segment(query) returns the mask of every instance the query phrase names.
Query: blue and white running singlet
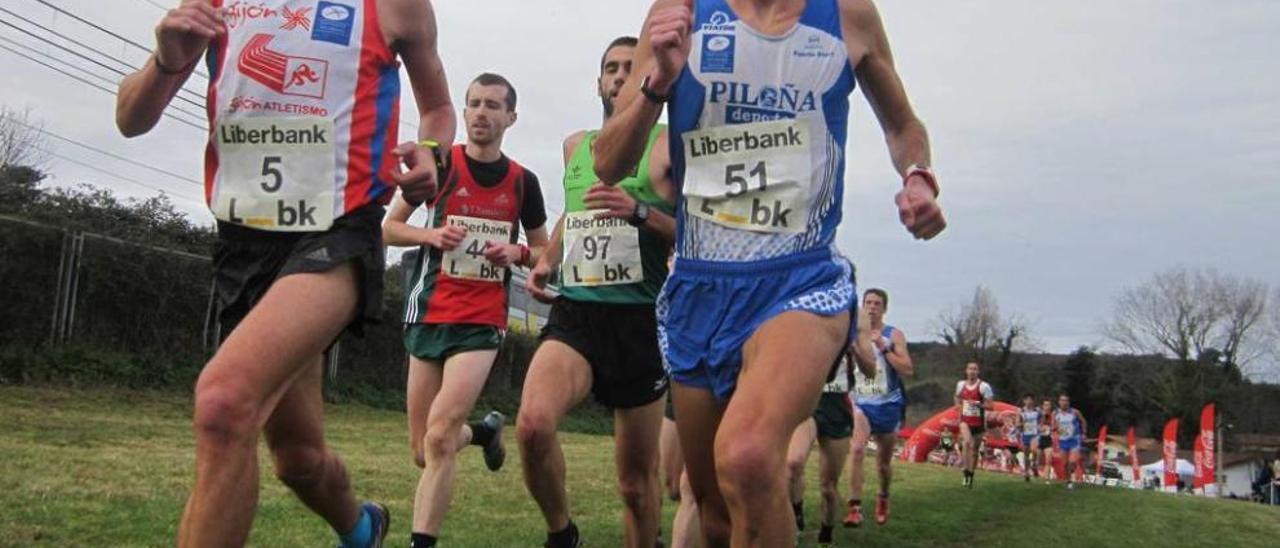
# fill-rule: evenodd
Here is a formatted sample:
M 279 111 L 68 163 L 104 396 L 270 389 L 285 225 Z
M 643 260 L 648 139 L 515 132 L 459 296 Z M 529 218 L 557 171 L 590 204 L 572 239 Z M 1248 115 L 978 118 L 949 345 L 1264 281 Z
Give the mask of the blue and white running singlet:
M 834 249 L 835 230 L 840 223 L 850 94 L 856 83 L 843 38 L 838 0 L 809 0 L 797 24 L 783 36 L 765 36 L 743 23 L 725 0 L 699 0 L 695 3 L 692 45 L 687 64 L 674 85 L 668 113 L 673 174 L 678 188 L 676 261 L 658 302 L 660 344 L 674 382 L 710 389 L 723 400 L 732 395 L 741 363 L 741 347 L 761 324 L 781 313 L 796 310 L 827 316 L 848 312 L 856 306 L 851 264 Z
M 866 377 L 860 368 L 854 368 L 854 395 L 856 404 L 868 418 L 872 434 L 883 434 L 896 433 L 900 427 L 905 403 L 903 382 L 896 370 L 888 361 L 885 354 L 893 352 L 892 336 L 894 329 L 891 325 L 885 325 L 879 335 L 883 340 L 886 348 L 882 351 L 876 348 L 876 370 L 873 378 Z
M 842 34 L 837 0 L 809 0 L 798 24 L 783 36 L 765 36 L 741 22 L 725 0 L 696 1 L 693 45 L 685 68 L 675 85 L 669 113 L 674 178 L 679 188 L 677 254 L 681 258 L 711 261 L 755 261 L 831 247 L 840 222 L 850 94 L 857 84 Z

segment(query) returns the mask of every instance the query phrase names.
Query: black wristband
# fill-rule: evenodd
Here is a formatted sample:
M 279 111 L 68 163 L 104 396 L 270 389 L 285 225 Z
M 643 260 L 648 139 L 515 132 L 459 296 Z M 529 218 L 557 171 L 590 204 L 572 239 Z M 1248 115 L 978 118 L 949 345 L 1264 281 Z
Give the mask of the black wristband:
M 640 90 L 646 99 L 658 105 L 662 105 L 670 101 L 671 97 L 670 94 L 661 94 L 650 88 L 649 83 L 650 79 L 647 75 L 642 81 Z

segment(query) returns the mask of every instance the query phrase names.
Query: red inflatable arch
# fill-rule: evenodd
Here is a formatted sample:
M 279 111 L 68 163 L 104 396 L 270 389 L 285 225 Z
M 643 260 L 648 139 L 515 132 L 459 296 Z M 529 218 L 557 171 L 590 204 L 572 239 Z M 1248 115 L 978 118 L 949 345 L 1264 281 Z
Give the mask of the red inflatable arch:
M 908 439 L 901 454 L 903 460 L 915 462 L 925 462 L 933 449 L 938 445 L 943 431 L 951 431 L 958 441 L 958 431 L 959 415 L 955 407 L 948 408 L 926 420 L 916 427 Z M 995 401 L 994 406 L 994 412 L 988 413 L 986 417 L 987 425 L 987 436 L 999 435 L 1003 419 L 1007 415 L 1011 413 L 1015 414 L 1019 412 L 1019 407 L 1003 402 Z

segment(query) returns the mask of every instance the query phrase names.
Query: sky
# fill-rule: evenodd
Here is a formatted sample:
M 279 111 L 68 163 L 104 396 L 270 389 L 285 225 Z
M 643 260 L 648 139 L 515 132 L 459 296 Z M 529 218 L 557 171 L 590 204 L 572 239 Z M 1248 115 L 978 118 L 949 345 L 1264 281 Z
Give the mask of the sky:
M 1103 328 L 1117 294 L 1163 270 L 1180 266 L 1210 268 L 1280 286 L 1280 264 L 1272 238 L 1280 232 L 1280 57 L 1280 3 L 1269 1 L 1122 0 L 1118 2 L 885 0 L 878 3 L 902 78 L 917 113 L 929 129 L 949 229 L 933 241 L 917 242 L 899 225 L 892 199 L 901 184 L 890 163 L 882 133 L 860 92 L 853 94 L 843 223 L 837 245 L 857 263 L 860 287 L 885 287 L 892 297 L 888 318 L 913 340 L 934 339 L 937 315 L 966 301 L 979 283 L 991 289 L 1005 314 L 1025 318 L 1040 349 L 1063 353 L 1084 344 L 1109 348 Z M 599 127 L 601 113 L 594 85 L 601 50 L 614 36 L 639 33 L 647 0 L 436 0 L 442 54 L 456 106 L 470 78 L 486 70 L 506 75 L 520 91 L 519 121 L 508 133 L 505 152 L 539 174 L 553 219 L 563 205 L 561 139 L 577 129 Z M 199 180 L 203 134 L 167 118 L 149 135 L 126 141 L 113 128 L 113 97 L 0 49 L 0 104 L 26 109 L 50 131 L 173 173 Z M 55 157 L 49 166 L 54 184 L 90 182 L 139 198 L 163 189 L 198 223 L 212 222 L 196 185 L 53 140 L 53 152 L 149 186 L 128 183 Z M 149 47 L 164 0 L 46 0 L 79 16 Z M 31 0 L 0 0 L 0 6 L 137 65 L 147 55 Z M 0 36 L 56 54 L 60 53 L 5 25 Z M 406 84 L 401 116 L 411 120 L 415 111 Z M 1 11 L 0 18 L 32 28 Z

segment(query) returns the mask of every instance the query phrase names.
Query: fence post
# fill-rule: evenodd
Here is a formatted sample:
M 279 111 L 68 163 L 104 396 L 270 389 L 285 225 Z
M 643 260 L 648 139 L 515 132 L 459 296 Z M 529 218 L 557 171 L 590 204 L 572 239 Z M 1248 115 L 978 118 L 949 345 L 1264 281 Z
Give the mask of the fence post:
M 51 322 L 50 340 L 53 345 L 61 344 L 61 324 L 64 305 L 63 301 L 65 293 L 63 289 L 65 282 L 71 236 L 69 232 L 64 229 L 57 277 L 57 282 L 55 286 L 54 305 Z

